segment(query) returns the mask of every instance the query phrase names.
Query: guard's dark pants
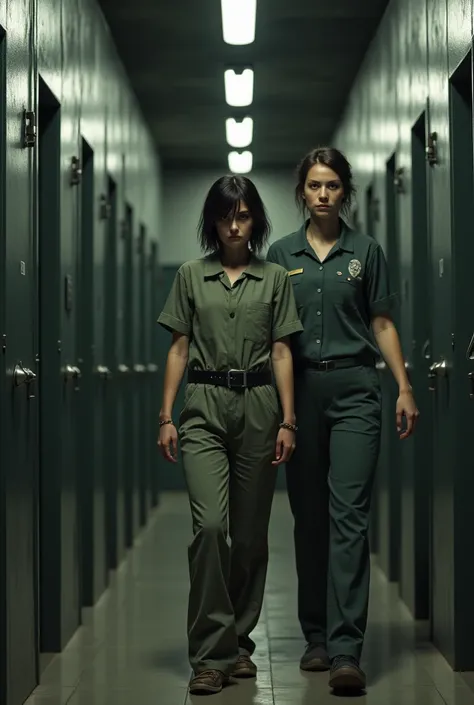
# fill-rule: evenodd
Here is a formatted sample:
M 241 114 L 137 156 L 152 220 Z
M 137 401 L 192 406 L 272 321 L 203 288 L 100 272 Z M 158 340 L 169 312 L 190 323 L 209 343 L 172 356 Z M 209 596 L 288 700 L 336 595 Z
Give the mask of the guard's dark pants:
M 340 655 L 350 655 L 360 659 L 367 620 L 370 570 L 370 557 L 368 537 L 370 499 L 380 443 L 381 417 L 381 396 L 376 368 L 361 366 L 323 372 L 307 369 L 296 375 L 295 384 L 296 415 L 299 427 L 296 450 L 287 468 L 287 483 L 290 502 L 295 522 L 294 533 L 298 582 L 298 612 L 302 629 L 307 641 L 326 645 L 330 659 Z

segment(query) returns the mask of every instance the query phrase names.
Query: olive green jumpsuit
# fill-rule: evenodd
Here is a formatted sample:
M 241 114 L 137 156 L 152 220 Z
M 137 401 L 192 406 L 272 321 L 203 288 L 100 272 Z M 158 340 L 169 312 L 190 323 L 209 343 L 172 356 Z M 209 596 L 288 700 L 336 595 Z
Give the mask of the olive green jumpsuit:
M 350 230 L 342 221 L 341 237 L 322 263 L 306 240 L 307 222 L 299 231 L 279 240 L 270 247 L 266 260 L 285 266 L 293 285 L 298 313 L 304 327 L 303 333 L 292 339 L 295 374 L 295 410 L 299 428 L 296 449 L 287 467 L 287 485 L 294 522 L 294 533 L 298 580 L 298 611 L 302 630 L 308 642 L 326 647 L 330 658 L 342 655 L 360 659 L 367 619 L 370 569 L 368 534 L 371 491 L 379 452 L 381 424 L 381 394 L 375 363 L 378 353 L 370 327 L 373 315 L 390 313 L 394 299 L 389 290 L 387 267 L 382 249 L 373 239 Z
M 191 665 L 196 674 L 210 668 L 230 673 L 240 653 L 252 654 L 255 646 L 249 635 L 257 624 L 262 605 L 268 558 L 267 533 L 277 470 L 272 466 L 280 417 L 277 395 L 270 378 L 268 385 L 244 389 L 237 389 L 195 383 L 186 385 L 184 407 L 179 418 L 181 450 L 192 515 L 194 538 L 189 549 L 190 579 L 191 583 L 188 617 L 189 652 Z M 272 343 L 301 330 L 290 281 L 284 268 L 253 256 L 246 270 L 232 286 L 217 254 L 182 265 L 179 270 L 159 321 L 166 329 L 187 335 L 190 340 L 188 366 L 190 370 L 245 371 L 270 371 Z

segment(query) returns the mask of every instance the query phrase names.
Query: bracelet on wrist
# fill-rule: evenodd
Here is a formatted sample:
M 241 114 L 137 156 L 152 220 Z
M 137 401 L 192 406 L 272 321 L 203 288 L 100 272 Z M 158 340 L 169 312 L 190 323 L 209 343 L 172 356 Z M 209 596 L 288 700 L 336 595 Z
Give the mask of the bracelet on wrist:
M 283 422 L 279 424 L 279 428 L 282 429 L 286 429 L 291 431 L 295 433 L 297 432 L 298 428 L 295 424 L 285 423 L 287 422 Z
M 172 419 L 167 419 L 165 420 L 160 420 L 159 422 L 159 426 L 160 428 L 165 425 L 174 425 L 174 423 Z

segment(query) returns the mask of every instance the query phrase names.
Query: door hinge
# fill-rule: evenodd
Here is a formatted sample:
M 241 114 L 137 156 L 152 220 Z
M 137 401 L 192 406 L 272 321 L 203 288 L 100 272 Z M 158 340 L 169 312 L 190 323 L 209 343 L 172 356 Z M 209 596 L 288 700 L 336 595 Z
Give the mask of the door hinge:
M 405 172 L 404 167 L 400 167 L 396 169 L 394 177 L 394 185 L 395 189 L 398 194 L 405 194 L 405 185 L 404 176 Z
M 426 158 L 430 166 L 436 165 L 438 162 L 438 151 L 437 138 L 438 140 L 437 132 L 431 132 L 428 136 L 426 148 Z
M 79 158 L 74 155 L 71 160 L 70 182 L 71 186 L 79 185 L 81 181 L 82 173 L 81 163 Z
M 2 352 L 5 353 L 7 348 L 7 338 L 6 334 L 3 334 L 2 337 Z
M 111 212 L 111 207 L 105 195 L 101 194 L 100 198 L 99 207 L 99 220 L 108 220 L 110 216 Z
M 25 109 L 23 119 L 23 142 L 25 148 L 33 148 L 36 144 L 37 129 L 36 120 L 36 113 L 33 111 L 26 111 Z

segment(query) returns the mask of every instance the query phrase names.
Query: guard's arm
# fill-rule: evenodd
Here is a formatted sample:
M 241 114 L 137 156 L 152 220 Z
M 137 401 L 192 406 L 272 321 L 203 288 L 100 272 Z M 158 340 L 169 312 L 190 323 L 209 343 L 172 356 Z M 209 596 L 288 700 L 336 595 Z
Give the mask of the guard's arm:
M 293 368 L 293 360 L 290 345 L 289 338 L 286 337 L 274 342 L 272 348 L 272 365 L 276 384 L 283 412 L 283 422 L 295 425 L 294 397 Z
M 180 333 L 174 332 L 171 346 L 168 353 L 164 381 L 163 399 L 159 417 L 161 421 L 171 420 L 173 408 L 177 393 L 187 366 L 189 351 L 189 337 Z
M 390 369 L 399 387 L 399 394 L 411 391 L 411 387 L 407 375 L 405 367 L 405 363 L 398 334 L 390 315 L 375 315 L 372 320 L 372 329 L 378 346 L 383 357 Z

